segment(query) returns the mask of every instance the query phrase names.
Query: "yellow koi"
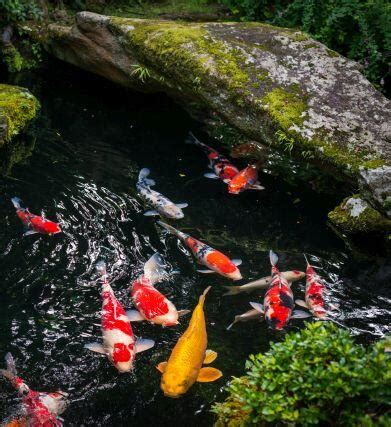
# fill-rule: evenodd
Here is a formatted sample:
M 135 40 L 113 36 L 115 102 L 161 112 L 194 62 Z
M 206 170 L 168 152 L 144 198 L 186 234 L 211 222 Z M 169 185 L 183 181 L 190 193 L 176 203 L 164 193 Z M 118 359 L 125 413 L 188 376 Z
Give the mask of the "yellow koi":
M 184 333 L 179 339 L 172 352 L 168 361 L 160 363 L 156 368 L 162 373 L 161 388 L 166 397 L 177 398 L 185 394 L 192 385 L 196 382 L 211 382 L 216 380 L 222 376 L 222 372 L 217 369 L 209 367 L 202 367 L 203 364 L 208 364 L 214 361 L 217 357 L 217 353 L 211 350 L 206 350 L 207 344 L 207 334 L 206 330 L 205 317 L 203 309 L 205 297 L 210 288 L 209 286 L 200 297 L 197 305 L 194 310 L 188 327 Z

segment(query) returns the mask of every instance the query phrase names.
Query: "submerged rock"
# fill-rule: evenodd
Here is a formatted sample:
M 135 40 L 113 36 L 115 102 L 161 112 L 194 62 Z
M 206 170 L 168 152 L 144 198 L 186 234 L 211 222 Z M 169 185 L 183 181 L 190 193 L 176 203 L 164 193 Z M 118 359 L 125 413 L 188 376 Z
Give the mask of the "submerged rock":
M 0 147 L 11 140 L 16 135 L 22 131 L 26 126 L 36 115 L 39 108 L 39 103 L 35 97 L 26 89 L 21 87 L 4 84 L 0 84 Z
M 391 103 L 367 81 L 360 72 L 358 64 L 343 57 L 299 31 L 257 23 L 185 23 L 110 17 L 81 11 L 72 27 L 53 25 L 34 29 L 35 36 L 39 38 L 48 51 L 59 58 L 125 86 L 144 91 L 164 91 L 191 111 L 206 111 L 211 115 L 216 114 L 224 121 L 255 142 L 291 152 L 298 157 L 321 165 L 332 173 L 336 171 L 361 186 L 366 196 L 385 214 L 390 215 L 391 193 Z
M 354 195 L 345 199 L 341 204 L 328 214 L 329 219 L 335 227 L 336 227 L 342 232 L 348 234 L 366 234 L 372 232 L 381 232 L 386 231 L 391 232 L 391 221 L 382 215 L 358 195 Z

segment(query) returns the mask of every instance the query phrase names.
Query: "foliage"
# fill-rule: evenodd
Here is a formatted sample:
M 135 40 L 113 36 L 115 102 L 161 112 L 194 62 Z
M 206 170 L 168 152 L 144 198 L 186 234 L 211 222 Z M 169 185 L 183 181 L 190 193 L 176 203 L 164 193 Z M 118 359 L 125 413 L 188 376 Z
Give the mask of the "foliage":
M 131 73 L 131 75 L 135 75 L 136 76 L 144 83 L 150 76 L 150 72 L 148 68 L 138 65 L 133 65 L 134 69 Z
M 39 20 L 41 15 L 40 9 L 37 4 L 34 0 L 0 0 L 0 26 L 16 22 L 24 21 L 28 19 L 32 19 Z
M 391 358 L 384 352 L 385 342 L 380 342 L 367 349 L 355 343 L 347 330 L 340 329 L 331 323 L 307 323 L 305 330 L 287 335 L 283 342 L 273 344 L 267 353 L 250 356 L 246 364 L 247 374 L 241 378 L 234 378 L 227 389 L 229 395 L 225 402 L 215 404 L 213 410 L 218 416 L 217 425 L 239 426 L 248 425 L 263 425 L 285 423 L 307 426 L 315 424 L 353 426 L 389 425 L 391 418 L 386 412 L 390 408 L 391 396 Z
M 242 19 L 261 20 L 277 25 L 288 27 L 298 27 L 329 47 L 348 57 L 357 61 L 363 65 L 363 73 L 378 87 L 384 86 L 388 70 L 389 54 L 391 47 L 391 3 L 387 0 L 294 0 L 219 0 L 228 6 L 234 14 Z

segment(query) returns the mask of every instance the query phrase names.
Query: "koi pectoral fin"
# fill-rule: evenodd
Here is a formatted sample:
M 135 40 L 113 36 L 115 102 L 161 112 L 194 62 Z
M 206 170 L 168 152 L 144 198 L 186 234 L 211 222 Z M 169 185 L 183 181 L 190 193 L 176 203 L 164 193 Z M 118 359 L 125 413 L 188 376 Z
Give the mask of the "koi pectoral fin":
M 296 305 L 306 308 L 308 308 L 308 307 L 305 301 L 300 299 L 296 299 L 298 300 L 295 300 Z
M 130 322 L 144 321 L 145 320 L 143 316 L 136 310 L 128 310 L 127 312 L 126 310 L 126 315 L 128 318 Z
M 208 274 L 215 273 L 214 271 L 207 269 L 204 270 L 198 269 L 196 271 L 203 274 Z
M 157 370 L 163 374 L 165 370 L 167 364 L 166 360 L 165 362 L 162 362 L 158 364 L 156 368 L 157 368 Z
M 296 319 L 294 318 L 298 319 L 312 317 L 312 314 L 301 310 L 294 310 L 292 315 L 291 318 Z
M 264 308 L 262 304 L 254 302 L 250 302 L 250 304 L 254 309 L 263 314 L 264 312 Z
M 242 264 L 242 260 L 240 259 L 233 259 L 231 260 L 234 265 L 239 266 Z
M 214 351 L 209 349 L 205 351 L 205 358 L 203 362 L 203 364 L 209 364 L 213 362 L 217 357 L 218 353 Z
M 94 343 L 89 343 L 84 345 L 85 348 L 89 349 L 89 350 L 97 353 L 106 355 L 107 353 L 102 345 L 96 342 Z
M 38 234 L 38 232 L 34 230 L 29 230 L 27 231 L 22 235 L 27 236 L 37 234 Z
M 330 310 L 336 311 L 340 311 L 340 308 L 338 304 L 334 304 L 330 303 L 328 305 Z
M 221 371 L 217 369 L 210 367 L 204 367 L 202 368 L 201 368 L 198 376 L 196 381 L 199 382 L 212 382 L 218 379 L 223 375 Z
M 176 206 L 181 209 L 188 207 L 188 203 L 177 203 Z
M 212 179 L 219 179 L 219 178 L 216 174 L 209 172 L 208 172 L 204 174 L 204 177 Z
M 262 186 L 261 186 L 259 181 L 256 182 L 256 183 L 250 186 L 250 189 L 257 190 L 263 190 L 266 188 Z
M 142 215 L 147 216 L 159 216 L 159 213 L 155 210 L 149 210 L 143 213 L 145 214 Z
M 147 350 L 151 348 L 155 345 L 155 342 L 153 340 L 149 339 L 138 339 L 135 344 L 136 353 L 142 352 Z
M 191 311 L 192 310 L 188 310 L 184 309 L 185 310 L 179 310 L 178 312 L 178 316 L 181 317 L 190 313 Z

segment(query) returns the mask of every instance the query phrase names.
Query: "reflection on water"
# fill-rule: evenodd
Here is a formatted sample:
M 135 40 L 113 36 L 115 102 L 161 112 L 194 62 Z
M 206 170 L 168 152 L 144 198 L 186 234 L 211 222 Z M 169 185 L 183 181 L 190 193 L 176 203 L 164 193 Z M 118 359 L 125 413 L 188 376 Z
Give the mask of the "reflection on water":
M 66 425 L 128 425 L 166 425 L 172 422 L 209 426 L 214 418 L 208 413 L 211 402 L 224 396 L 222 389 L 231 376 L 242 374 L 247 355 L 267 349 L 269 340 L 279 340 L 282 336 L 267 330 L 264 323 L 252 322 L 237 324 L 229 331 L 224 330 L 234 316 L 249 309 L 248 301 L 258 299 L 257 294 L 222 298 L 227 280 L 213 275 L 200 275 L 195 272 L 196 264 L 182 244 L 155 225 L 155 220 L 142 215 L 144 207 L 136 195 L 135 184 L 140 167 L 149 167 L 157 183 L 156 189 L 172 199 L 189 203 L 184 219 L 174 223 L 181 229 L 225 252 L 233 258 L 243 258 L 241 283 L 269 274 L 268 251 L 271 247 L 280 255 L 280 267 L 285 270 L 305 268 L 302 252 L 310 254 L 312 261 L 329 285 L 331 300 L 341 306 L 335 320 L 365 341 L 376 339 L 388 331 L 391 318 L 389 281 L 391 277 L 391 263 L 383 258 L 361 259 L 351 253 L 325 224 L 326 214 L 338 201 L 286 183 L 279 177 L 260 173 L 260 179 L 266 190 L 262 192 L 247 192 L 237 197 L 228 196 L 223 183 L 203 178 L 207 163 L 202 151 L 183 143 L 189 129 L 201 135 L 197 126 L 185 113 L 163 96 L 147 96 L 126 92 L 89 75 L 78 74 L 72 79 L 72 70 L 46 76 L 39 92 L 43 107 L 42 117 L 36 126 L 36 149 L 23 165 L 14 165 L 11 176 L 0 181 L 1 198 L 0 203 L 0 269 L 2 276 L 0 323 L 0 357 L 10 350 L 16 358 L 20 373 L 33 388 L 52 390 L 59 388 L 71 394 L 72 404 L 64 415 Z M 94 263 L 102 258 L 107 262 L 117 296 L 125 307 L 130 307 L 129 283 L 142 271 L 143 264 L 157 250 L 165 257 L 171 270 L 180 271 L 156 286 L 181 309 L 193 308 L 205 286 L 213 285 L 205 306 L 210 347 L 219 354 L 214 366 L 224 371 L 224 378 L 215 383 L 194 385 L 186 396 L 178 400 L 164 398 L 159 388 L 160 375 L 154 366 L 167 359 L 173 346 L 187 325 L 188 317 L 176 328 L 166 328 L 140 323 L 134 325 L 135 335 L 155 339 L 156 347 L 138 356 L 134 373 L 120 376 L 106 359 L 90 353 L 82 348 L 85 343 L 100 339 L 100 292 L 95 280 Z M 10 202 L 12 196 L 19 196 L 31 209 L 61 223 L 64 233 L 50 238 L 37 235 L 22 238 L 23 228 Z M 15 393 L 2 382 L 0 392 L 0 414 L 7 415 L 16 407 Z M 293 286 L 295 297 L 303 297 L 304 282 Z M 300 328 L 304 322 L 297 320 L 291 322 L 290 331 Z

